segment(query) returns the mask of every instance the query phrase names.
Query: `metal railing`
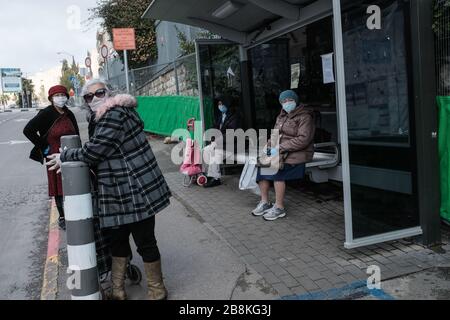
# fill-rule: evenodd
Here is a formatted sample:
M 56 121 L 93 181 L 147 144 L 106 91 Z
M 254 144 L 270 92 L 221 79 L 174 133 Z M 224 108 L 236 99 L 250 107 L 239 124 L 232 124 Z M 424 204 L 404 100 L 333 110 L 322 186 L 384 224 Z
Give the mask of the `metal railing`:
M 149 66 L 137 69 L 133 69 L 129 71 L 130 86 L 130 93 L 134 95 L 149 96 L 174 95 L 186 95 L 193 96 L 198 94 L 197 71 L 195 53 L 178 58 L 169 63 L 159 64 Z M 126 80 L 125 73 L 110 78 L 109 81 L 114 90 L 126 92 Z

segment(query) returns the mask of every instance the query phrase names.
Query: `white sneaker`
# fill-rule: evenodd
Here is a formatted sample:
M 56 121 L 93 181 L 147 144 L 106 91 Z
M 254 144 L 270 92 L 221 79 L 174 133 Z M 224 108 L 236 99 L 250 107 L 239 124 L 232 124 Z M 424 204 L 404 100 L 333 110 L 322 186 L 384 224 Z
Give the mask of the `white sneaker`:
M 271 208 L 272 210 L 273 204 L 269 203 L 260 202 L 256 208 L 252 212 L 253 215 L 258 217 L 262 216 L 267 213 Z
M 276 207 L 277 206 L 273 206 L 265 215 L 264 213 L 264 220 L 269 221 L 274 221 L 280 218 L 282 218 L 286 217 L 287 213 L 285 209 L 281 209 Z

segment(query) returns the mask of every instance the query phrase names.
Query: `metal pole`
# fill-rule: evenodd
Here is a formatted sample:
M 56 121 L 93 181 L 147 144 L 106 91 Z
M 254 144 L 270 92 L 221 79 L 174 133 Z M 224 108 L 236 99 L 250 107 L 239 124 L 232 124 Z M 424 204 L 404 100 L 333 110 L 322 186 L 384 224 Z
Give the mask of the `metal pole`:
M 342 24 L 341 9 L 341 5 L 340 0 L 333 0 L 334 39 L 335 45 L 335 55 L 337 79 L 337 95 L 339 122 L 339 131 L 341 143 L 342 169 L 344 201 L 346 242 L 344 246 L 350 247 L 354 241 L 353 232 L 353 228 L 351 190 L 350 169 L 350 161 L 348 141 L 347 107 L 346 100 L 346 92 L 345 73 Z
M 67 245 L 69 268 L 72 273 L 67 282 L 67 286 L 71 291 L 72 300 L 101 300 L 99 277 L 97 266 L 92 199 L 90 185 L 90 177 L 88 165 L 82 162 L 66 162 L 62 164 L 62 177 L 64 197 L 64 205 L 66 225 Z M 81 142 L 79 136 L 66 136 L 61 139 L 62 148 L 77 147 L 81 146 Z
M 202 80 L 201 67 L 200 62 L 201 64 L 200 53 L 200 49 L 199 44 L 196 40 L 195 44 L 196 50 L 197 77 L 198 83 L 199 102 L 200 110 L 200 114 L 202 125 L 202 139 L 205 133 L 204 102 L 203 98 L 204 99 L 202 87 Z M 203 138 L 202 140 L 202 147 L 203 145 Z
M 124 50 L 124 57 L 125 69 L 126 83 L 127 93 L 130 93 L 129 74 L 128 76 L 128 59 L 127 50 Z
M 109 80 L 109 71 L 108 60 L 109 59 L 105 58 L 105 64 L 106 76 L 106 80 L 110 81 Z

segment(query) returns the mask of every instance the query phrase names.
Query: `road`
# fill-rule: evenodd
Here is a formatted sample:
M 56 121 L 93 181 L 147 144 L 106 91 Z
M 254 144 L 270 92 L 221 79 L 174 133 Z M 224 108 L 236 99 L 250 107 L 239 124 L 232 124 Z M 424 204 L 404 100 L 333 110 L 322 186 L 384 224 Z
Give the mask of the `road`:
M 21 133 L 25 125 L 37 112 L 22 112 L 20 113 L 0 113 L 0 165 L 1 169 L 0 182 L 0 299 L 28 299 L 39 299 L 41 290 L 43 268 L 46 255 L 49 203 L 46 180 L 45 169 L 39 163 L 29 160 L 28 156 L 32 146 Z

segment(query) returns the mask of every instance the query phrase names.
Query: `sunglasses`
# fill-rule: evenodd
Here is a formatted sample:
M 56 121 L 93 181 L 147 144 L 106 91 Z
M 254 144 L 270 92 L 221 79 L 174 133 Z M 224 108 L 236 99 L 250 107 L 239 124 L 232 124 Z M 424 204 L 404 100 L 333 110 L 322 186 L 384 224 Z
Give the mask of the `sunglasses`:
M 94 96 L 101 99 L 105 97 L 108 90 L 104 88 L 103 88 L 98 90 L 94 93 L 90 93 L 83 96 L 85 97 L 83 97 L 87 104 L 93 101 L 94 97 Z

